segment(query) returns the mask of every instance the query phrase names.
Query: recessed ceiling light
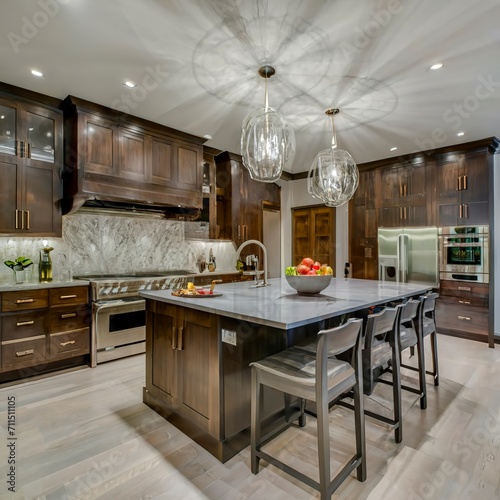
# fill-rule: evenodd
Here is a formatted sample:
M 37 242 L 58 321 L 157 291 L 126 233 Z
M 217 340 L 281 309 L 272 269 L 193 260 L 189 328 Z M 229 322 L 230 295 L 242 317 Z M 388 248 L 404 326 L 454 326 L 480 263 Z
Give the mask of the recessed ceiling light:
M 130 88 L 135 88 L 137 86 L 134 82 L 130 81 L 126 81 L 122 84 Z
M 211 140 L 212 138 L 213 137 L 209 134 L 205 134 L 203 137 L 208 140 Z
M 397 150 L 397 147 L 394 147 L 390 148 L 390 151 L 394 151 Z
M 460 136 L 464 136 L 465 133 L 462 131 L 460 132 L 459 133 L 458 131 L 457 136 L 462 137 Z
M 443 64 L 441 63 L 437 63 L 432 65 L 431 65 L 429 69 L 433 70 L 437 70 L 442 68 L 443 66 Z
M 43 73 L 37 70 L 33 69 L 34 70 L 31 70 L 32 75 L 39 77 L 43 77 L 44 76 Z

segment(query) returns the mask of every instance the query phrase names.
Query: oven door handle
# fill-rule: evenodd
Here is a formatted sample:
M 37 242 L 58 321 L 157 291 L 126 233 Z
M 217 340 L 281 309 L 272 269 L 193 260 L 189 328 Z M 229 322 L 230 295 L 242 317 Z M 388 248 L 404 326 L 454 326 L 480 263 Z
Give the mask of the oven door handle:
M 94 311 L 97 313 L 103 310 L 115 308 L 121 308 L 124 306 L 134 306 L 141 305 L 141 306 L 145 304 L 145 299 L 139 299 L 135 301 L 122 301 L 118 300 L 116 301 L 110 300 L 112 301 L 101 303 L 97 303 L 97 302 L 93 304 Z
M 482 242 L 464 243 L 446 243 L 445 241 L 444 246 L 445 248 L 452 247 L 480 247 L 484 246 Z

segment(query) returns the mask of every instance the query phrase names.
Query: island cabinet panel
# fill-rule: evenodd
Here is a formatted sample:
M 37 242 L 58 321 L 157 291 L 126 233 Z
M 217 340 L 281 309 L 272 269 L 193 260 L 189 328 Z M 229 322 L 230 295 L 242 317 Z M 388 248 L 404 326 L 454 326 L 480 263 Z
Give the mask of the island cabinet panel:
M 215 438 L 220 438 L 220 405 L 218 321 L 216 316 L 177 306 L 147 301 L 147 334 L 146 350 L 147 364 L 146 389 L 149 396 L 156 399 L 158 404 L 164 405 L 164 412 L 174 412 L 193 423 Z
M 88 286 L 62 287 L 6 292 L 1 293 L 0 331 L 1 339 L 1 356 L 0 381 L 13 380 L 31 376 L 61 368 L 83 364 L 89 361 L 90 345 L 90 311 Z
M 202 208 L 202 179 L 203 139 L 129 115 L 124 115 L 116 111 L 69 95 L 63 102 L 65 129 L 66 162 L 64 179 L 64 213 L 68 213 L 78 208 L 88 199 L 98 198 L 131 203 Z
M 2 117 L 0 125 L 0 170 L 1 174 L 0 193 L 0 234 L 8 234 L 16 236 L 61 236 L 62 228 L 61 208 L 62 188 L 61 173 L 63 162 L 63 120 L 62 113 L 51 106 L 46 106 L 33 100 L 18 96 L 13 92 L 3 92 L 4 85 L 0 83 L 0 113 Z

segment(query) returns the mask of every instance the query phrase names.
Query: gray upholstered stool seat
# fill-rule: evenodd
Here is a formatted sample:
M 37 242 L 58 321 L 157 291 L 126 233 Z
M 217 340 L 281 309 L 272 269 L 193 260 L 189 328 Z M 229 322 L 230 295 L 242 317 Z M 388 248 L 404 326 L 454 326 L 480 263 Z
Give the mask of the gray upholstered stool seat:
M 345 324 L 335 328 L 319 331 L 315 346 L 316 352 L 311 348 L 292 347 L 252 364 L 251 421 L 251 468 L 254 475 L 258 472 L 259 460 L 263 459 L 319 491 L 322 499 L 330 498 L 333 492 L 349 475 L 352 471 L 357 470 L 357 478 L 361 481 L 366 480 L 366 456 L 362 386 L 361 355 L 361 330 L 362 320 L 350 320 Z M 265 439 L 261 439 L 261 410 L 262 386 L 267 386 L 298 398 L 302 401 L 308 400 L 316 403 L 317 423 L 319 482 L 314 480 L 262 450 L 262 446 L 276 437 L 284 429 L 281 427 Z M 346 392 L 353 390 L 354 397 L 356 453 L 339 473 L 332 480 L 330 472 L 329 404 Z M 352 350 L 351 362 L 336 359 L 335 355 Z M 300 404 L 301 410 L 298 414 L 299 421 L 303 418 L 304 404 Z

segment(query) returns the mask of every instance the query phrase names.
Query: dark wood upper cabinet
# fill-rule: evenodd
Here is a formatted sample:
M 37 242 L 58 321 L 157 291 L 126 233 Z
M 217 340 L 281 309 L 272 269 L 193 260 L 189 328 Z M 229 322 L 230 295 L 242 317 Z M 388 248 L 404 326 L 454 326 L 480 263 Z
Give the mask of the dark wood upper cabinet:
M 62 137 L 63 126 L 62 113 L 58 110 L 9 93 L 3 93 L 0 88 L 0 167 L 2 181 L 0 187 L 0 233 L 16 236 L 53 236 L 58 237 L 62 235 L 61 209 L 62 187 L 61 178 L 63 142 Z
M 105 200 L 202 209 L 202 185 L 203 139 L 135 117 L 122 114 L 116 111 L 69 95 L 63 102 L 65 125 L 64 213 L 68 213 L 80 207 L 86 200 L 95 198 Z
M 446 155 L 441 156 L 436 159 L 436 195 L 437 225 L 442 226 L 469 225 L 489 225 L 489 160 L 487 152 L 483 151 L 467 153 Z
M 241 156 L 225 152 L 215 156 L 216 168 L 217 222 L 219 238 L 233 240 L 237 246 L 249 239 L 255 239 L 262 242 L 263 236 L 263 202 L 267 202 L 278 208 L 281 204 L 280 199 L 281 192 L 279 186 L 274 183 L 264 183 L 253 180 L 242 163 Z
M 419 162 L 398 164 L 381 170 L 381 180 L 379 226 L 390 227 L 423 226 L 429 225 L 430 215 L 428 210 L 427 193 L 429 189 L 428 170 L 426 163 L 421 160 Z

